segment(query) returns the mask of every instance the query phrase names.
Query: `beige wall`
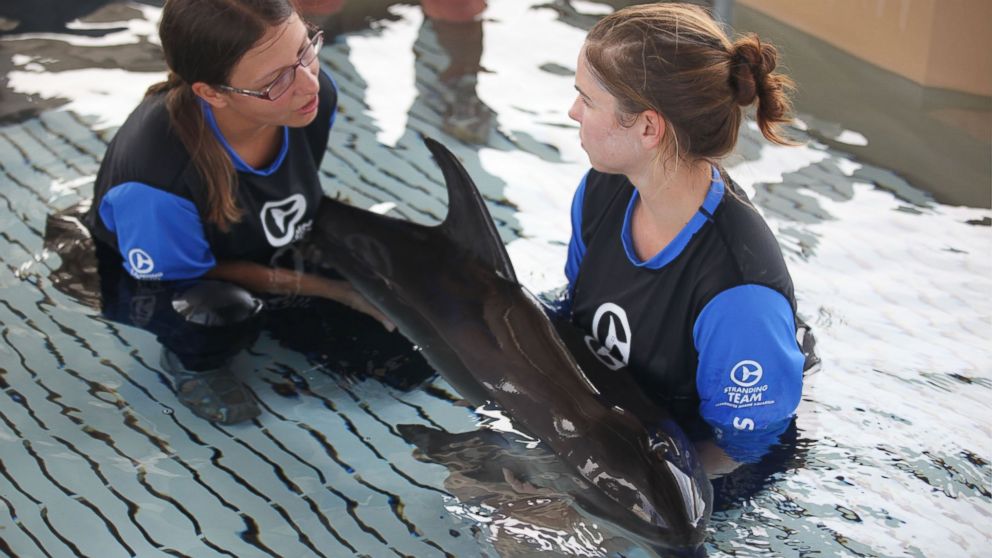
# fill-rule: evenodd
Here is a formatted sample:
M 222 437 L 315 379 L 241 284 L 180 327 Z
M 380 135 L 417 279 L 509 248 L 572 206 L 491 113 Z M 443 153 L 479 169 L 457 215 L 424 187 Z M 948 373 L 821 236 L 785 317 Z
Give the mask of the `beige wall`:
M 828 42 L 845 51 L 923 85 L 992 96 L 992 0 L 738 0 L 742 4 Z

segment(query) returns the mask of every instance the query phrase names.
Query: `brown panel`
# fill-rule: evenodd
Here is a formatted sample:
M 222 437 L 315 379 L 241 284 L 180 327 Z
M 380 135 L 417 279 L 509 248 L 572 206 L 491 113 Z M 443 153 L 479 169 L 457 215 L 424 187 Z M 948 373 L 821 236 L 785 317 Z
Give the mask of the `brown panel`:
M 992 95 L 992 2 L 985 0 L 958 0 L 951 2 L 942 2 L 935 14 L 931 36 L 929 61 L 924 82 L 928 86 L 958 90 L 981 95 Z
M 951 89 L 982 95 L 992 95 L 992 4 L 987 0 L 958 0 L 939 2 L 935 0 L 825 0 L 797 2 L 793 0 L 739 0 L 742 5 L 747 6 L 823 40 L 855 56 L 926 86 Z

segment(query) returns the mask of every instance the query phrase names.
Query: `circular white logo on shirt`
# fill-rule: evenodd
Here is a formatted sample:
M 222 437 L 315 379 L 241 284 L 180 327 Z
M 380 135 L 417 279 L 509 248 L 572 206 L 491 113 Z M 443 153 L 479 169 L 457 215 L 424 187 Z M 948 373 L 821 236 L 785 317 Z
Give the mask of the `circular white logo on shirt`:
M 273 247 L 280 247 L 290 243 L 295 238 L 297 225 L 304 215 L 307 207 L 306 200 L 302 194 L 296 193 L 282 200 L 266 202 L 261 209 L 260 217 L 266 238 Z
M 128 261 L 133 273 L 138 274 L 147 274 L 153 271 L 154 267 L 154 261 L 145 251 L 139 248 L 134 248 L 128 251 Z
M 732 381 L 739 386 L 744 387 L 751 387 L 758 383 L 761 379 L 763 374 L 763 370 L 760 364 L 753 360 L 742 360 L 735 365 L 732 370 L 730 376 Z
M 631 339 L 631 333 L 628 319 L 624 309 L 613 303 L 604 303 L 597 310 L 594 316 L 592 326 L 593 337 L 586 336 L 587 347 L 605 364 L 610 368 L 614 370 L 621 368 L 629 363 Z M 593 339 L 599 344 L 598 348 L 593 347 L 592 343 Z

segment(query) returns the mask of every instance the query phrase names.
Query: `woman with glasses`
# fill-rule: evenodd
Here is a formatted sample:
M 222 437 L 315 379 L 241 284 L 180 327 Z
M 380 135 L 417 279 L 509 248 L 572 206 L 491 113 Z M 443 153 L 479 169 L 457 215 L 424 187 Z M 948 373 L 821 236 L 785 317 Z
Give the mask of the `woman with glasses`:
M 718 164 L 735 146 L 746 108 L 754 105 L 758 128 L 770 142 L 789 145 L 780 128 L 790 121 L 789 78 L 776 72 L 777 50 L 752 35 L 732 41 L 706 12 L 694 5 L 665 3 L 629 7 L 603 18 L 590 31 L 578 56 L 575 85 L 578 95 L 568 115 L 579 123 L 579 137 L 592 165 L 578 187 L 572 207 L 572 234 L 565 271 L 569 282 L 566 308 L 572 320 L 599 342 L 598 356 L 613 367 L 627 366 L 649 395 L 667 407 L 697 436 L 716 440 L 700 445 L 708 472 L 726 472 L 741 462 L 757 461 L 789 426 L 801 395 L 804 370 L 816 362 L 804 325 L 797 319 L 793 284 L 780 249 L 765 221 Z
M 307 235 L 323 192 L 317 175 L 335 116 L 337 96 L 333 80 L 318 66 L 323 34 L 307 26 L 289 0 L 167 0 L 159 29 L 168 73 L 167 80 L 152 87 L 112 140 L 100 168 L 87 224 L 96 239 L 103 268 L 104 313 L 154 332 L 163 344 L 162 367 L 173 376 L 180 400 L 200 416 L 230 424 L 258 416 L 259 408 L 230 370 L 231 357 L 254 340 L 264 305 L 256 297 L 268 298 L 271 306 L 299 304 L 300 296 L 333 300 L 375 317 L 391 329 L 391 325 L 345 282 L 303 272 L 298 245 Z

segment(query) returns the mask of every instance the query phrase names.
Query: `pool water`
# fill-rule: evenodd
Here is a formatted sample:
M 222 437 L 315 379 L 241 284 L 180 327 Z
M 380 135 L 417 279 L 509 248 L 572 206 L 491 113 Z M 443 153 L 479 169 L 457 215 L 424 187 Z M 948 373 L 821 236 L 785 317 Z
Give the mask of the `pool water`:
M 441 379 L 420 390 L 401 391 L 379 382 L 345 377 L 264 335 L 237 363 L 240 374 L 264 408 L 262 417 L 247 424 L 223 428 L 200 420 L 179 404 L 158 363 L 159 345 L 149 333 L 109 321 L 51 277 L 64 261 L 43 246 L 47 216 L 88 198 L 106 144 L 148 85 L 164 77 L 155 33 L 160 8 L 148 3 L 66 2 L 61 27 L 46 20 L 0 35 L 0 70 L 4 74 L 0 134 L 0 387 L 0 551 L 7 556 L 565 556 L 644 555 L 594 519 L 576 512 L 559 492 L 519 493 L 503 479 L 466 475 L 437 463 L 467 456 L 415 447 L 416 434 L 451 440 L 479 429 L 513 430 L 500 411 L 459 406 Z M 992 210 L 943 204 L 893 170 L 863 162 L 843 144 L 882 141 L 802 112 L 794 134 L 808 142 L 796 148 L 769 146 L 750 125 L 725 167 L 750 195 L 780 240 L 797 288 L 799 311 L 816 329 L 823 366 L 808 379 L 794 433 L 766 462 L 720 480 L 706 549 L 711 556 L 986 556 L 992 548 L 992 410 L 992 301 Z M 562 285 L 572 192 L 588 164 L 566 112 L 572 101 L 574 60 L 588 23 L 611 8 L 597 3 L 493 0 L 483 14 L 481 72 L 452 80 L 445 43 L 417 5 L 373 1 L 362 8 L 377 15 L 367 26 L 353 3 L 337 16 L 315 16 L 330 32 L 320 59 L 340 87 L 340 110 L 321 171 L 326 193 L 421 223 L 436 223 L 446 214 L 443 183 L 419 137 L 440 139 L 460 157 L 484 195 L 523 284 L 536 293 Z M 521 439 L 497 458 L 547 462 L 542 449 Z M 13 16 L 3 15 L 0 30 L 13 29 Z

